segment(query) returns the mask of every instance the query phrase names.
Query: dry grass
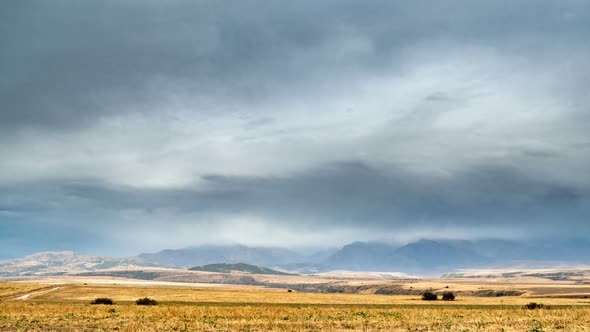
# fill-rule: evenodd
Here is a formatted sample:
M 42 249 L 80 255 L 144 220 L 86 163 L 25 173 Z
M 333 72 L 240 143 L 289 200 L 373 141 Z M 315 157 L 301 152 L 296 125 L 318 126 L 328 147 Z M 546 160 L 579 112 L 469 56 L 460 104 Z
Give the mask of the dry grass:
M 419 300 L 419 296 L 412 296 L 361 294 L 317 294 L 279 291 L 228 289 L 207 289 L 168 287 L 143 287 L 123 285 L 62 285 L 59 289 L 33 295 L 25 301 L 6 300 L 0 303 L 0 331 L 244 331 L 339 331 L 346 330 L 369 331 L 381 330 L 394 331 L 590 331 L 590 301 L 583 299 L 537 299 L 517 297 L 484 298 L 460 297 L 454 302 L 427 302 Z M 143 296 L 154 298 L 161 304 L 153 307 L 135 306 L 132 301 Z M 90 300 L 98 297 L 110 297 L 117 303 L 113 306 L 89 305 Z M 532 301 L 541 302 L 552 307 L 539 310 L 524 310 L 521 305 Z M 8 289 L 12 285 L 24 292 L 40 285 L 13 284 L 0 284 L 1 289 Z
M 17 295 L 29 292 L 35 290 L 48 288 L 48 285 L 43 285 L 32 283 L 0 283 L 0 299 L 10 299 L 16 297 Z
M 119 285 L 104 286 L 100 285 L 65 285 L 54 291 L 36 294 L 30 297 L 28 301 L 57 302 L 69 301 L 87 302 L 100 297 L 108 297 L 118 302 L 132 302 L 139 297 L 148 297 L 167 302 L 214 303 L 235 303 L 250 304 L 255 303 L 278 304 L 335 304 L 339 305 L 348 304 L 371 305 L 434 305 L 441 306 L 464 305 L 523 305 L 529 302 L 542 302 L 549 305 L 566 305 L 575 306 L 590 305 L 590 299 L 562 298 L 508 297 L 458 297 L 456 301 L 448 302 L 439 301 L 434 303 L 421 301 L 419 295 L 400 295 L 352 294 L 305 293 L 297 292 L 288 293 L 285 291 L 254 289 L 250 290 L 236 289 L 179 288 L 146 286 L 142 287 Z
M 0 330 L 55 331 L 262 331 L 333 331 L 350 330 L 365 331 L 378 330 L 401 331 L 590 331 L 590 308 L 527 310 L 518 308 L 446 307 L 433 307 L 429 306 L 416 308 L 396 307 L 386 307 L 382 308 L 359 305 L 329 306 L 307 306 L 262 304 L 258 305 L 163 305 L 152 307 L 143 307 L 131 305 L 99 306 L 65 303 L 34 303 L 20 302 L 0 304 Z

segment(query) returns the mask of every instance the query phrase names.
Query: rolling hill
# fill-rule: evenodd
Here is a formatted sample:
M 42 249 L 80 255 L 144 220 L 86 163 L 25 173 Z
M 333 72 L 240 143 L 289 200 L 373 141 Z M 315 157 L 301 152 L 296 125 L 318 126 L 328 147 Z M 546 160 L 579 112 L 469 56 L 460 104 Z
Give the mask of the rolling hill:
M 249 264 L 241 263 L 228 264 L 226 263 L 219 264 L 210 264 L 202 266 L 198 266 L 190 268 L 189 270 L 196 271 L 217 272 L 221 273 L 242 272 L 253 274 L 281 275 L 293 275 L 288 273 L 287 273 L 263 267 Z

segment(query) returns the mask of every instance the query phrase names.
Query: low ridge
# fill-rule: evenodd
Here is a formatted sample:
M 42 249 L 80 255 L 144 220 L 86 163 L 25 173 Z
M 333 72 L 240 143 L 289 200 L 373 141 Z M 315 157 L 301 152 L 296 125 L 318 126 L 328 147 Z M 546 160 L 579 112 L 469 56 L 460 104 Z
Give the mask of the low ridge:
M 234 271 L 244 272 L 254 274 L 279 275 L 293 275 L 288 273 L 287 273 L 263 267 L 244 263 L 222 263 L 218 264 L 211 264 L 200 266 L 193 267 L 188 270 L 212 272 L 227 273 Z

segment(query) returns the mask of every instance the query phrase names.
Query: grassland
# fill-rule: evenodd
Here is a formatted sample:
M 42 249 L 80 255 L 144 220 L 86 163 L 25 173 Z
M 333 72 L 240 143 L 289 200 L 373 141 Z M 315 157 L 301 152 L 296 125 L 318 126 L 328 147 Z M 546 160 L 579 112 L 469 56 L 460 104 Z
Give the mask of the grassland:
M 352 294 L 328 294 L 289 292 L 277 289 L 232 289 L 155 286 L 75 284 L 49 288 L 45 285 L 7 283 L 0 285 L 0 289 L 20 288 L 17 292 L 11 291 L 12 298 L 5 297 L 0 304 L 0 331 L 259 331 L 342 331 L 346 330 L 367 331 L 385 330 L 390 331 L 590 331 L 590 300 L 581 298 L 486 297 L 460 297 L 454 302 L 437 301 L 433 302 L 421 301 L 419 296 L 402 295 Z M 151 307 L 137 306 L 132 302 L 143 295 L 158 299 L 161 304 Z M 90 300 L 98 297 L 110 297 L 117 303 L 113 306 L 89 305 Z M 541 302 L 551 307 L 545 309 L 529 310 L 523 309 L 522 305 L 532 301 Z M 25 300 L 14 300 L 17 295 L 35 291 L 42 289 Z
M 0 283 L 0 300 L 5 299 L 9 299 L 21 294 L 36 290 L 47 288 L 51 287 L 46 285 L 41 285 L 33 283 Z
M 378 307 L 362 305 L 324 306 L 304 306 L 271 304 L 255 305 L 245 305 L 165 304 L 154 307 L 141 307 L 130 305 L 96 306 L 85 304 L 59 303 L 2 303 L 0 307 L 0 330 L 63 331 L 277 331 L 329 331 L 352 330 L 363 331 L 378 330 L 401 331 L 587 331 L 590 324 L 590 308 L 568 308 L 533 310 L 526 310 L 515 307 L 500 307 L 492 309 L 488 307 L 437 307 L 427 306 L 411 308 L 405 307 Z
M 57 290 L 38 293 L 31 296 L 27 301 L 32 302 L 76 302 L 85 303 L 99 297 L 108 297 L 120 303 L 132 302 L 136 299 L 142 297 L 152 297 L 164 302 L 189 303 L 239 304 L 279 304 L 374 305 L 420 306 L 424 305 L 435 306 L 446 306 L 477 305 L 500 306 L 512 305 L 519 306 L 534 301 L 552 305 L 581 306 L 590 304 L 590 299 L 578 298 L 565 298 L 553 297 L 549 298 L 529 297 L 460 297 L 451 302 L 430 302 L 422 301 L 419 295 L 402 295 L 306 293 L 298 292 L 289 293 L 283 289 L 250 289 L 188 288 L 145 286 L 109 285 L 64 285 Z

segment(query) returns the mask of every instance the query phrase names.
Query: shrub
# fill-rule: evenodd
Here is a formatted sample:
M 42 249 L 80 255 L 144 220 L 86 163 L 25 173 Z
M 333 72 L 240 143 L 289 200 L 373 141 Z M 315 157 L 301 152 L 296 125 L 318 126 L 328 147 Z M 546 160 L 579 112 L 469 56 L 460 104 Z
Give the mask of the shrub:
M 100 304 L 107 305 L 113 305 L 114 303 L 112 299 L 108 298 L 95 298 L 90 304 L 96 305 Z
M 143 298 L 137 299 L 136 302 L 137 305 L 157 305 L 158 303 L 155 299 L 147 298 L 149 297 L 145 297 Z
M 439 297 L 435 294 L 429 291 L 422 293 L 422 300 L 429 301 L 436 301 L 438 298 Z
M 442 295 L 442 299 L 445 301 L 451 301 L 455 300 L 455 296 L 453 292 L 444 292 Z
M 532 302 L 527 304 L 523 307 L 526 309 L 532 310 L 537 309 L 541 309 L 545 306 L 541 303 L 538 303 Z

